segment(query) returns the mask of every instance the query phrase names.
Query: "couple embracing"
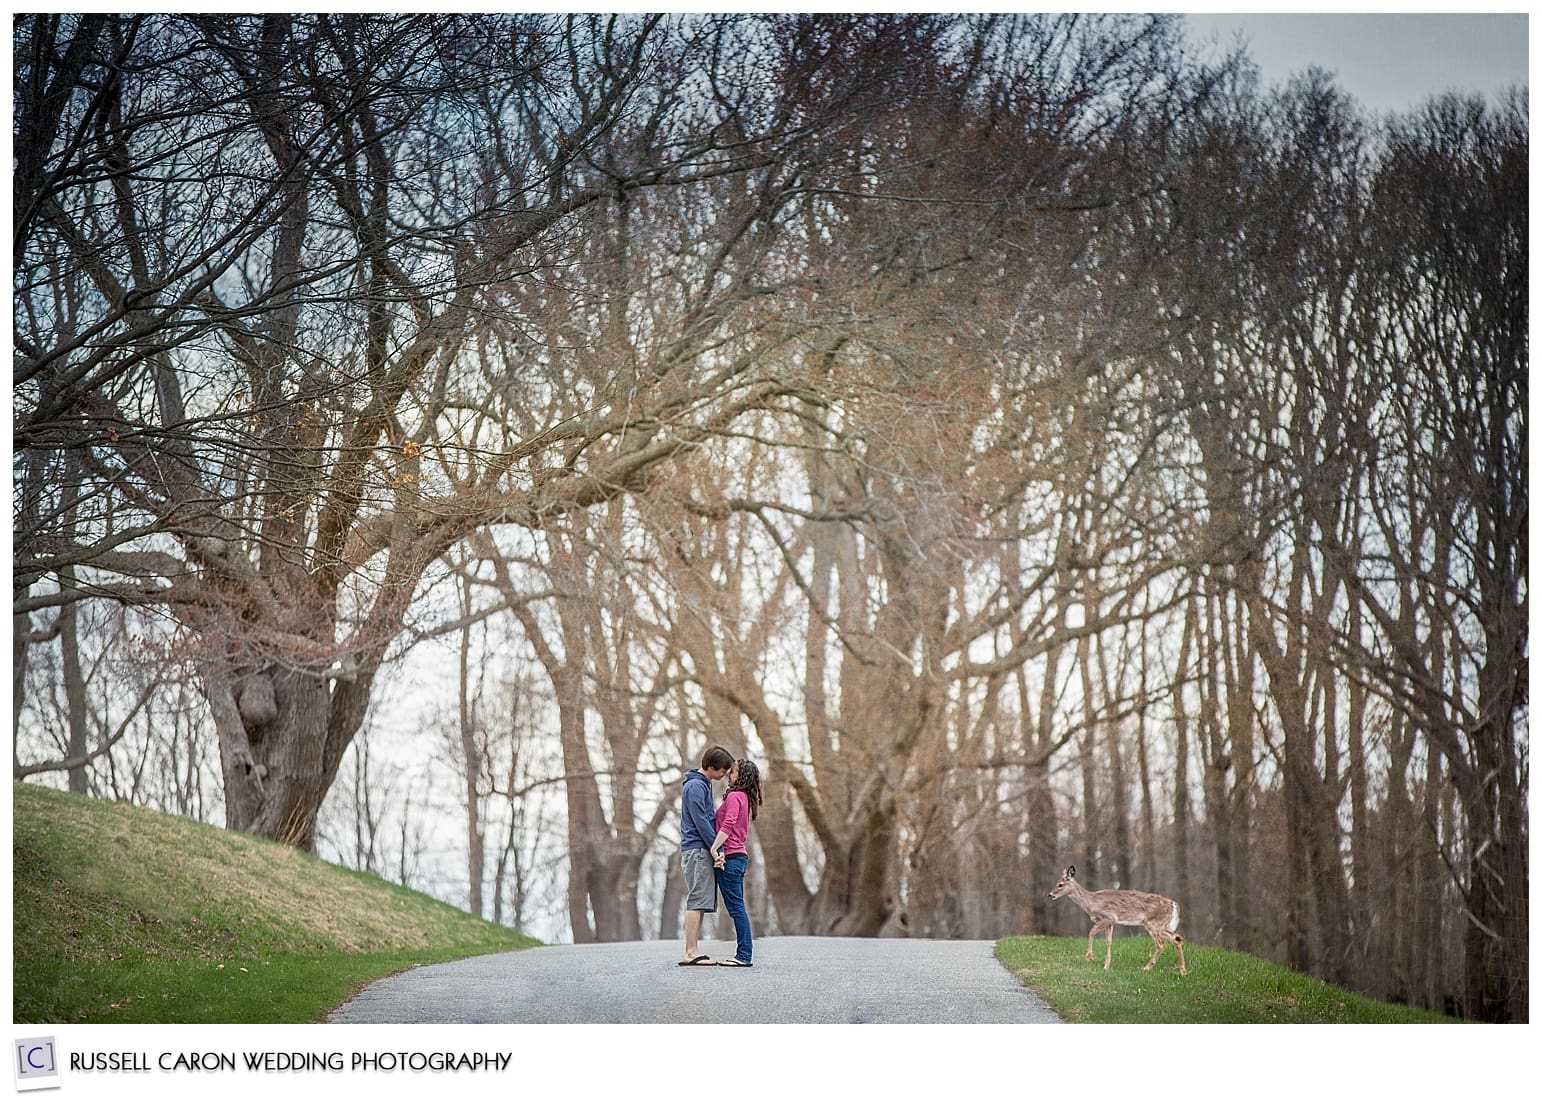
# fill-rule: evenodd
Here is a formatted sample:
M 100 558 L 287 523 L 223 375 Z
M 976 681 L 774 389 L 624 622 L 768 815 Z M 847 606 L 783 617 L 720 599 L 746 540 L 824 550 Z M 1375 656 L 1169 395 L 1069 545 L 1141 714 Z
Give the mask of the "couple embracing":
M 686 771 L 682 789 L 681 857 L 687 891 L 685 922 L 685 958 L 679 966 L 752 967 L 752 934 L 744 896 L 744 880 L 748 862 L 745 843 L 750 822 L 763 802 L 757 766 L 747 759 L 737 760 L 723 747 L 712 746 L 704 753 L 699 768 Z M 734 926 L 736 938 L 735 957 L 716 961 L 699 951 L 700 933 L 704 914 L 716 911 L 718 891 Z M 728 791 L 721 806 L 715 807 L 711 782 L 728 778 Z

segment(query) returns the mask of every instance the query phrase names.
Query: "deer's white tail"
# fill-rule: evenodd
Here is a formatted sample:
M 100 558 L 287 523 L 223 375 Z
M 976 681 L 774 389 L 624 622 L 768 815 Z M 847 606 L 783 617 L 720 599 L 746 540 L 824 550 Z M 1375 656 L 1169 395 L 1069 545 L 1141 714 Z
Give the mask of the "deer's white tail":
M 1169 922 L 1169 929 L 1173 931 L 1177 930 L 1179 918 L 1179 907 L 1175 900 L 1172 907 L 1172 913 Z

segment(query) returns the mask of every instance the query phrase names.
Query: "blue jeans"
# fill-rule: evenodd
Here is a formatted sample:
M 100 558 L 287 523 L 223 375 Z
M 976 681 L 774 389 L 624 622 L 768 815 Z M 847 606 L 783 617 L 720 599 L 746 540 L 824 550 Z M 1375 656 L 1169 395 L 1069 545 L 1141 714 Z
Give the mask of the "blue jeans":
M 723 899 L 725 909 L 733 921 L 737 942 L 735 960 L 745 964 L 751 964 L 753 942 L 750 921 L 744 900 L 744 880 L 748 864 L 747 853 L 727 855 L 724 867 L 715 871 L 717 885 Z

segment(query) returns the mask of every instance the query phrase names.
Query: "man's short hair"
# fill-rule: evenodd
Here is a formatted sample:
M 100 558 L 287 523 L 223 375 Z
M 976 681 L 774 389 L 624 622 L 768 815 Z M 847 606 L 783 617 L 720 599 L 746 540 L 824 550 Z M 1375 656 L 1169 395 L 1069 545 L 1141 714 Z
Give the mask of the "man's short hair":
M 733 765 L 734 759 L 733 755 L 723 747 L 715 745 L 708 748 L 702 756 L 700 765 L 702 769 L 728 769 Z

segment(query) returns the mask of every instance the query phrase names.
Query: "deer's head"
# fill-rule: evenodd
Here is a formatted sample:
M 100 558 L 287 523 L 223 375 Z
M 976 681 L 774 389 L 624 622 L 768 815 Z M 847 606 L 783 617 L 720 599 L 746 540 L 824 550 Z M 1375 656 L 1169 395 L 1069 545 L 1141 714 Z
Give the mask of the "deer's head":
M 1048 895 L 1050 900 L 1057 899 L 1066 892 L 1074 880 L 1075 874 L 1074 864 L 1067 868 L 1055 886 Z

